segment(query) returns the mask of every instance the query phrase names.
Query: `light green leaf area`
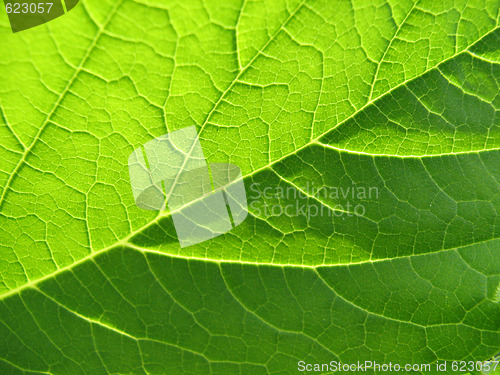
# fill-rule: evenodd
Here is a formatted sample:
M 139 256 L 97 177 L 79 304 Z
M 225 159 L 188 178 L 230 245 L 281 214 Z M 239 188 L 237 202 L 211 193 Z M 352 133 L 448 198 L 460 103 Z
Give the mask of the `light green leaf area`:
M 241 1 L 85 0 L 67 15 L 37 28 L 12 35 L 4 11 L 0 11 L 0 374 L 297 374 L 297 362 L 315 363 L 371 361 L 402 364 L 460 360 L 485 360 L 500 352 L 500 53 L 499 2 L 495 0 L 418 1 L 318 0 Z M 196 124 L 207 162 L 229 162 L 241 167 L 248 195 L 249 217 L 231 232 L 195 246 L 180 249 L 170 212 L 144 211 L 135 205 L 126 164 L 132 151 L 155 137 Z M 266 209 L 292 207 L 299 202 L 309 214 L 278 215 Z

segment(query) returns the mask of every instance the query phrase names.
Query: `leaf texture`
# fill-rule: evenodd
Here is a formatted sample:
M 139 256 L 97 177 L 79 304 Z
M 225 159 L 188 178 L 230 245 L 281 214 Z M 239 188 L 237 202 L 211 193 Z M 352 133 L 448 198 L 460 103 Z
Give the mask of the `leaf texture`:
M 0 62 L 0 330 L 0 372 L 8 374 L 205 374 L 296 373 L 298 360 L 315 363 L 370 361 L 406 363 L 487 359 L 500 351 L 500 308 L 497 291 L 500 281 L 499 219 L 500 199 L 500 38 L 498 1 L 272 1 L 184 2 L 151 0 L 88 1 L 58 20 L 18 34 L 8 34 L 7 16 L 0 18 L 2 58 Z M 232 163 L 241 167 L 249 199 L 249 218 L 231 232 L 196 246 L 180 249 L 169 211 L 154 212 L 138 209 L 131 192 L 127 163 L 130 152 L 155 137 L 196 124 L 207 161 Z M 297 198 L 318 215 L 274 215 L 265 208 L 294 206 Z M 341 194 L 313 194 L 309 188 L 335 187 Z M 367 197 L 351 193 L 354 186 L 374 189 Z M 293 192 L 293 197 L 271 193 L 279 191 Z

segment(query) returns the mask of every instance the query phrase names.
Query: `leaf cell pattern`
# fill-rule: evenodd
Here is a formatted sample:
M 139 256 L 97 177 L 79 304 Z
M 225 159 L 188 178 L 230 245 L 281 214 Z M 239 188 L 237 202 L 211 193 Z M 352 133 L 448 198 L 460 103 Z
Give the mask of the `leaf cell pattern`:
M 0 146 L 0 374 L 295 374 L 300 359 L 309 363 L 370 361 L 405 363 L 487 359 L 500 351 L 500 262 L 499 222 L 500 194 L 500 56 L 499 1 L 326 0 L 232 1 L 88 0 L 53 22 L 12 36 L 6 15 L 0 17 Z M 207 161 L 239 165 L 249 196 L 249 218 L 229 233 L 199 245 L 179 248 L 169 211 L 149 212 L 136 207 L 129 185 L 127 158 L 134 149 L 162 134 L 196 124 Z M 297 199 L 265 193 L 278 189 L 300 195 L 301 202 L 323 215 L 274 215 L 263 210 L 264 205 L 286 207 Z M 347 190 L 355 186 L 376 189 L 373 196 L 313 194 L 307 186 Z M 351 208 L 362 204 L 363 215 Z

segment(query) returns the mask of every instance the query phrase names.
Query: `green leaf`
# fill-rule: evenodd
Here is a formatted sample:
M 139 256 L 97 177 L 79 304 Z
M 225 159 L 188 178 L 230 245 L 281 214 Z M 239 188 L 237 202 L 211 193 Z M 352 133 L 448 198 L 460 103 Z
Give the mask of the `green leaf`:
M 54 22 L 12 35 L 4 12 L 0 19 L 0 145 L 0 373 L 10 374 L 148 374 L 235 374 L 296 373 L 299 361 L 315 363 L 373 361 L 380 363 L 421 364 L 461 360 L 484 361 L 500 352 L 500 222 L 497 215 L 500 208 L 500 34 L 498 1 L 242 1 L 181 2 L 152 0 L 128 1 L 88 0 Z M 169 211 L 146 211 L 136 207 L 130 185 L 127 162 L 131 152 L 155 137 L 195 124 L 208 162 L 230 162 L 241 167 L 248 196 L 249 216 L 239 227 L 210 241 L 183 249 L 179 246 Z M 307 208 L 292 215 L 272 213 L 298 204 Z

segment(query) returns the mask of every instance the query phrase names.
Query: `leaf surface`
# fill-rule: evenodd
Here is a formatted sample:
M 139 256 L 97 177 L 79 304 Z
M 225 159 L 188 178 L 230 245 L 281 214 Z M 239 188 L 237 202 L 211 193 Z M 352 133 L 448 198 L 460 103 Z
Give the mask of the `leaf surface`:
M 6 373 L 196 373 L 294 373 L 300 360 L 310 363 L 367 360 L 406 364 L 465 359 L 486 360 L 500 350 L 499 259 L 500 153 L 500 56 L 499 3 L 495 1 L 369 1 L 337 2 L 321 1 L 171 2 L 89 1 L 46 25 L 11 36 L 4 16 L 1 20 L 0 105 L 0 292 L 4 296 L 0 304 L 0 368 Z M 230 162 L 241 167 L 249 199 L 249 218 L 229 233 L 199 245 L 180 249 L 169 212 L 149 212 L 136 207 L 130 188 L 127 163 L 130 152 L 155 137 L 196 124 L 208 162 Z M 292 215 L 269 213 L 269 207 L 294 210 L 297 203 L 307 208 Z

